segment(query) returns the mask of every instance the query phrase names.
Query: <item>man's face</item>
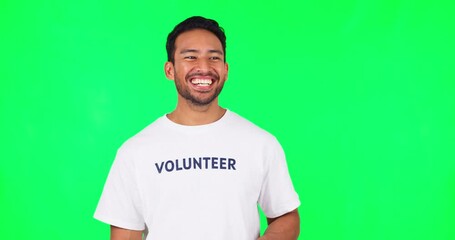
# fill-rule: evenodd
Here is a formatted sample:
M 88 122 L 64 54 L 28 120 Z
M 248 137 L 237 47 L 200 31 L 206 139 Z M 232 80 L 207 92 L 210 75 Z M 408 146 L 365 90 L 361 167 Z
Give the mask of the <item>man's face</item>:
M 170 62 L 166 63 L 165 68 L 166 76 L 170 79 L 175 81 L 176 87 L 179 95 L 190 102 L 195 105 L 201 106 L 209 104 L 216 99 L 223 87 L 224 83 L 227 78 L 228 66 L 224 61 L 224 52 L 220 41 L 214 34 L 206 30 L 200 29 L 194 29 L 180 34 L 176 39 L 175 43 L 174 64 Z

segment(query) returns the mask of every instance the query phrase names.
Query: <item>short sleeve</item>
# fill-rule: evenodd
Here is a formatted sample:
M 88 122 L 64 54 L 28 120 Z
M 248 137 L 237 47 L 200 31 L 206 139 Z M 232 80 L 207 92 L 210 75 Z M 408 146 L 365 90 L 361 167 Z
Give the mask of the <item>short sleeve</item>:
M 132 230 L 144 230 L 145 226 L 144 220 L 141 214 L 141 205 L 140 196 L 138 189 L 133 162 L 133 157 L 122 146 L 118 151 L 115 159 L 110 171 L 95 213 L 94 218 L 111 225 Z
M 281 146 L 274 137 L 269 146 L 267 146 L 265 160 L 265 166 L 264 177 L 258 202 L 265 215 L 269 218 L 273 218 L 278 217 L 294 210 L 300 205 L 300 201 L 292 183 L 287 166 L 285 156 Z

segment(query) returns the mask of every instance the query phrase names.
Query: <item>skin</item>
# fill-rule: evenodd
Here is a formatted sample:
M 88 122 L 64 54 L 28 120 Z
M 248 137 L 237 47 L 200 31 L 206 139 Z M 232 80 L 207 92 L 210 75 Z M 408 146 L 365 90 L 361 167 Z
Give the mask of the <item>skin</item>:
M 114 226 L 111 225 L 110 230 L 110 240 L 142 240 L 142 231 L 138 231 L 126 229 L 121 228 Z
M 228 65 L 224 60 L 224 53 L 221 43 L 215 35 L 208 31 L 200 29 L 195 29 L 181 34 L 176 38 L 175 45 L 174 63 L 170 62 L 166 62 L 164 70 L 167 78 L 174 81 L 177 88 L 181 88 L 182 91 L 187 91 L 192 97 L 201 102 L 214 98 L 213 100 L 205 104 L 196 104 L 192 101 L 186 98 L 178 91 L 178 99 L 176 109 L 166 116 L 171 120 L 182 125 L 199 125 L 211 123 L 221 118 L 224 114 L 226 110 L 219 106 L 217 93 L 220 92 L 228 75 Z M 213 81 L 209 88 L 205 89 L 195 87 L 190 81 L 193 74 L 197 78 L 211 78 Z M 213 77 L 209 75 L 215 75 L 219 77 Z
M 176 38 L 175 47 L 174 62 L 166 62 L 164 68 L 165 74 L 168 79 L 174 81 L 177 89 L 178 97 L 176 109 L 166 116 L 172 121 L 179 124 L 193 126 L 207 124 L 217 121 L 225 114 L 226 110 L 220 107 L 218 103 L 218 96 L 228 76 L 228 65 L 224 60 L 224 53 L 220 40 L 212 33 L 202 29 L 196 29 L 182 33 Z M 299 234 L 299 230 L 300 223 L 299 216 L 297 209 L 288 213 L 276 218 L 268 218 L 268 227 L 264 235 L 257 240 L 296 240 Z M 142 240 L 142 232 L 119 228 L 111 225 L 111 240 Z M 208 80 L 212 80 L 211 86 L 198 86 L 191 83 L 194 78 Z
M 297 209 L 294 210 L 277 218 L 267 218 L 268 226 L 263 236 L 257 239 L 260 240 L 297 240 L 300 232 L 300 218 Z

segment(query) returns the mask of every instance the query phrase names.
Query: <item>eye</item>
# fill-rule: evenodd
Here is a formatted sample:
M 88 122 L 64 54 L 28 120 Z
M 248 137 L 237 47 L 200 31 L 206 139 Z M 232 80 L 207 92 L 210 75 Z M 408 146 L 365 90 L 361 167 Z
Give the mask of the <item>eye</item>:
M 221 60 L 221 58 L 217 56 L 213 56 L 208 59 L 215 61 Z
M 195 56 L 185 56 L 184 59 L 193 60 L 197 59 L 196 58 Z

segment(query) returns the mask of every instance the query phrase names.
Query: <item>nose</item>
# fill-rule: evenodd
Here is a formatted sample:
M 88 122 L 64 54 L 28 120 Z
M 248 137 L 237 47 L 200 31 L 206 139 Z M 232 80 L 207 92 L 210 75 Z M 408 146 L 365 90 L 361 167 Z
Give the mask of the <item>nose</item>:
M 201 58 L 199 60 L 198 58 L 197 65 L 197 70 L 198 72 L 202 72 L 204 73 L 209 71 L 210 69 L 210 65 L 208 61 L 208 60 Z

